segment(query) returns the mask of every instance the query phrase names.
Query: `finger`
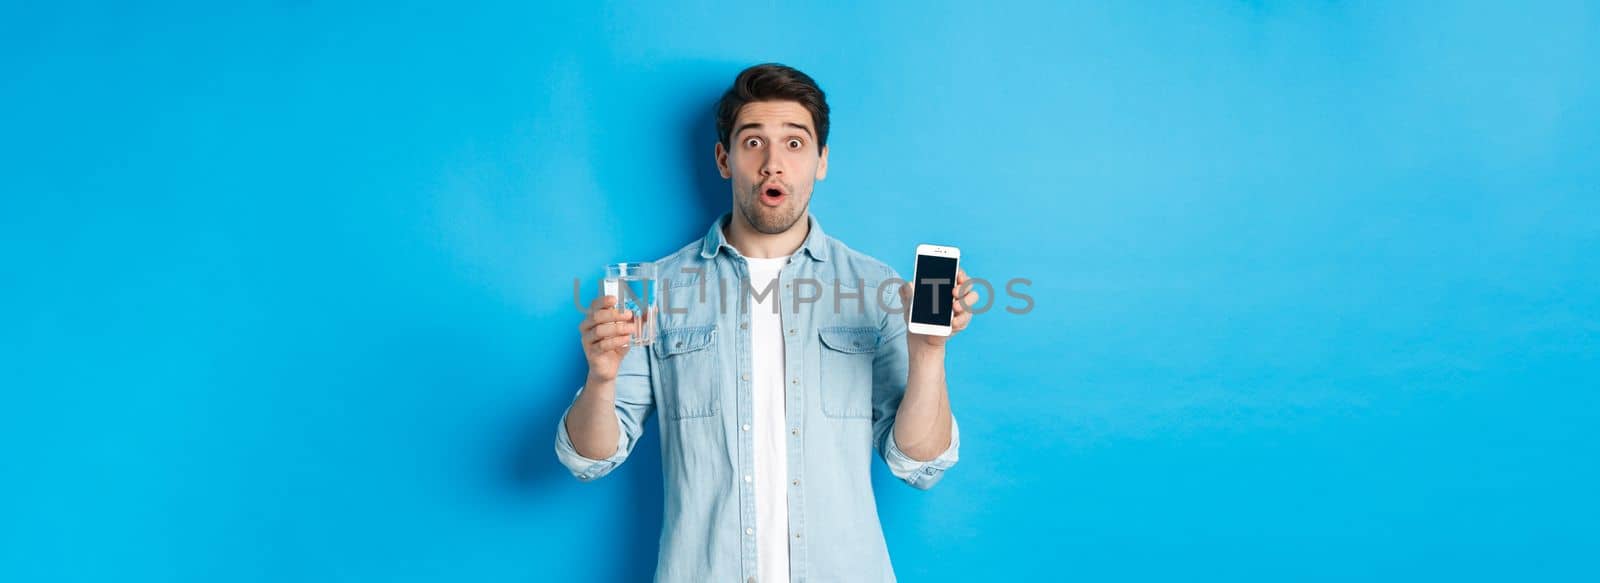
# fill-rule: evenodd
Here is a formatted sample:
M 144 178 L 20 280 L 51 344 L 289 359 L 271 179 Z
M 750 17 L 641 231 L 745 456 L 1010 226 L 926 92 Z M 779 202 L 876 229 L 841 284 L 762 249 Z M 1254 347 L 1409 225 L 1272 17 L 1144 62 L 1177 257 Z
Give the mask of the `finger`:
M 580 331 L 586 331 L 593 328 L 598 325 L 618 321 L 624 321 L 631 320 L 633 315 L 632 311 L 628 310 L 623 310 L 619 311 L 606 309 L 602 309 L 592 313 L 583 320 L 580 324 Z
M 606 343 L 617 338 L 629 338 L 633 328 L 632 324 L 612 322 L 598 325 L 584 337 L 585 345 L 594 346 L 605 351 Z
M 620 321 L 612 321 L 596 325 L 594 329 L 594 334 L 596 339 L 606 339 L 618 336 L 627 336 L 632 332 L 633 326 L 632 322 Z
M 622 335 L 616 337 L 603 340 L 600 344 L 604 350 L 610 351 L 625 352 L 629 345 L 630 338 L 626 335 Z
M 615 304 L 616 300 L 616 296 L 603 295 L 592 300 L 585 314 L 585 318 L 579 323 L 579 327 L 580 331 L 586 331 L 602 321 L 595 318 L 599 315 L 611 310 L 605 310 Z
M 589 341 L 586 346 L 586 350 L 595 355 L 601 355 L 614 349 L 615 337 L 605 337 L 593 339 Z
M 596 324 L 631 320 L 633 314 L 631 310 L 603 310 L 593 314 L 593 319 Z
M 612 331 L 616 323 L 607 322 L 594 325 L 584 336 L 585 344 L 596 344 L 616 335 Z
M 626 321 L 621 321 L 613 323 L 612 333 L 616 336 L 623 337 L 627 337 L 634 333 L 637 327 L 634 323 Z
M 974 306 L 979 302 L 979 294 L 975 291 L 970 290 L 960 297 L 956 303 L 960 307 L 960 312 L 970 312 Z
M 956 285 L 952 292 L 956 299 L 954 303 L 958 306 L 957 313 L 969 311 L 976 301 L 976 294 L 972 287 L 971 279 L 962 278 L 962 282 Z
M 953 317 L 952 324 L 952 333 L 958 332 L 964 330 L 969 324 L 972 318 L 972 312 L 964 312 Z
M 970 285 L 970 279 L 962 269 L 958 267 L 958 269 L 955 283 L 952 289 L 952 294 L 958 296 L 965 292 L 965 286 Z

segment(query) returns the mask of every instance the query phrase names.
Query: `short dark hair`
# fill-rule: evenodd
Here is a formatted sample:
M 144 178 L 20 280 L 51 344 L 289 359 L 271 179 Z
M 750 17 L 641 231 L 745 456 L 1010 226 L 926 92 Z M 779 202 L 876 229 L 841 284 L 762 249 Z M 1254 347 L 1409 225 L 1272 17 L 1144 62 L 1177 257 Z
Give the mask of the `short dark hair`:
M 799 70 L 778 63 L 765 63 L 747 68 L 740 72 L 729 89 L 721 97 L 717 105 L 716 123 L 720 142 L 724 148 L 729 148 L 735 119 L 743 106 L 751 102 L 774 101 L 796 101 L 811 114 L 819 152 L 826 145 L 829 129 L 829 110 L 824 93 L 812 78 Z

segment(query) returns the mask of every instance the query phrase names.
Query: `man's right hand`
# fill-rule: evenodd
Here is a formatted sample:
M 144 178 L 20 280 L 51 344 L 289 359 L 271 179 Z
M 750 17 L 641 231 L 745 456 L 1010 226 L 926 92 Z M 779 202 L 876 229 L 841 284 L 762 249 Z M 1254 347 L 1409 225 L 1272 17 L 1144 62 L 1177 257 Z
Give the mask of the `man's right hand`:
M 608 383 L 615 380 L 622 360 L 629 350 L 629 338 L 635 326 L 631 321 L 632 315 L 630 311 L 613 309 L 617 301 L 617 296 L 604 295 L 591 302 L 588 314 L 580 323 L 579 330 L 589 368 L 589 380 Z

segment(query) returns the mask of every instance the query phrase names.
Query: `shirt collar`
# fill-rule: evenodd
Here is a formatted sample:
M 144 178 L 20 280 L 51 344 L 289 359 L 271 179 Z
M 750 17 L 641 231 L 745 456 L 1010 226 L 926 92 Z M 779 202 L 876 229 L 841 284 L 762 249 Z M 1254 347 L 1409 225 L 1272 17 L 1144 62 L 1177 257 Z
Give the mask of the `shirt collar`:
M 712 223 L 702 243 L 700 255 L 704 258 L 709 259 L 714 257 L 725 247 L 737 254 L 737 250 L 728 242 L 722 228 L 731 220 L 732 212 L 724 214 Z M 809 229 L 808 234 L 801 246 L 801 250 L 809 255 L 814 259 L 820 261 L 827 261 L 828 257 L 827 248 L 827 237 L 823 232 L 817 219 L 808 212 L 807 217 Z

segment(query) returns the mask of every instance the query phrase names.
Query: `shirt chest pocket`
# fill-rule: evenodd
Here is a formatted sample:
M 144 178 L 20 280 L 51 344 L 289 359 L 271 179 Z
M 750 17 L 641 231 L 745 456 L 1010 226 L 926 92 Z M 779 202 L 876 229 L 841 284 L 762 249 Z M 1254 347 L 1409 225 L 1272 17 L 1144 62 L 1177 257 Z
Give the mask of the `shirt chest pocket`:
M 719 371 L 716 346 L 716 326 L 710 325 L 661 330 L 653 345 L 659 365 L 661 403 L 659 409 L 664 419 L 673 420 L 716 416 L 719 412 Z
M 872 414 L 871 396 L 873 380 L 873 365 L 880 333 L 875 327 L 850 327 L 838 326 L 819 328 L 820 343 L 818 367 L 820 374 L 821 405 L 825 416 L 840 418 L 870 418 Z

